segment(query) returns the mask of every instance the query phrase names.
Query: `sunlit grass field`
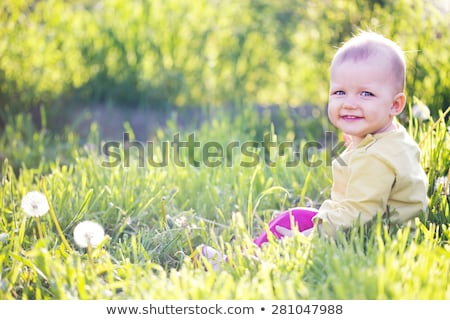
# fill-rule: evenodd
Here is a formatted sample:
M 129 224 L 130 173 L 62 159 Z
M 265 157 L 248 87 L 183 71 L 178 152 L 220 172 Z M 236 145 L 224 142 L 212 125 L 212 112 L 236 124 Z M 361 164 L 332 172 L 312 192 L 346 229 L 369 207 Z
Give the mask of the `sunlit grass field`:
M 443 1 L 410 0 L 392 1 L 265 1 L 156 0 L 122 1 L 2 0 L 0 22 L 0 299 L 415 299 L 450 299 L 450 244 L 449 180 L 450 172 L 449 92 L 448 10 Z M 408 64 L 406 90 L 409 107 L 400 118 L 422 150 L 422 162 L 429 179 L 429 210 L 412 225 L 392 230 L 380 220 L 341 235 L 335 240 L 298 235 L 257 249 L 251 243 L 275 213 L 296 206 L 318 206 L 331 195 L 331 159 L 337 155 L 342 138 L 328 122 L 323 108 L 328 98 L 329 64 L 337 46 L 361 29 L 371 29 L 391 38 L 404 49 Z M 123 113 L 143 121 L 150 133 L 146 136 L 128 120 L 113 130 L 114 119 L 105 110 L 86 132 L 80 126 L 82 112 L 90 113 L 95 106 L 120 107 Z M 207 263 L 196 258 L 199 244 L 208 244 L 227 254 L 230 261 L 219 272 L 207 271 Z M 411 115 L 418 96 L 429 105 L 433 118 L 423 122 Z M 95 222 L 96 230 L 80 229 L 85 221 Z M 161 120 L 139 115 L 140 111 L 161 115 Z M 105 125 L 114 133 L 114 137 L 105 134 Z M 297 112 L 302 106 L 310 109 L 304 114 Z
M 416 225 L 393 229 L 376 220 L 371 226 L 358 227 L 332 241 L 317 237 L 307 238 L 299 234 L 282 241 L 271 240 L 263 249 L 255 249 L 251 239 L 260 232 L 275 212 L 295 206 L 317 206 L 330 195 L 331 177 L 327 148 L 317 148 L 295 166 L 287 166 L 290 154 L 274 154 L 270 160 L 261 148 L 246 154 L 235 148 L 232 156 L 222 154 L 232 149 L 226 147 L 233 141 L 241 146 L 247 141 L 263 141 L 265 133 L 273 142 L 294 141 L 304 147 L 312 136 L 299 137 L 282 126 L 265 125 L 259 116 L 244 108 L 241 113 L 232 115 L 224 112 L 198 127 L 179 130 L 173 121 L 158 129 L 153 138 L 153 161 L 164 160 L 163 141 L 172 141 L 177 133 L 181 141 L 188 141 L 190 134 L 203 146 L 208 142 L 214 142 L 212 161 L 205 163 L 205 148 L 197 147 L 191 155 L 186 147 L 177 156 L 184 166 L 174 161 L 174 148 L 169 148 L 169 162 L 159 167 L 149 164 L 148 153 L 140 153 L 131 125 L 124 123 L 124 131 L 129 134 L 130 144 L 117 143 L 108 158 L 102 147 L 106 144 L 94 123 L 86 140 L 70 129 L 58 136 L 51 135 L 43 124 L 40 130 L 33 128 L 29 117 L 23 114 L 7 125 L 0 141 L 2 155 L 0 199 L 0 299 L 450 299 L 450 221 L 449 202 L 450 132 L 444 116 L 424 122 L 410 117 L 407 128 L 421 147 L 423 165 L 429 177 L 429 213 L 416 219 Z M 197 246 L 203 243 L 213 246 L 228 254 L 230 261 L 219 272 L 205 271 L 205 262 L 195 258 Z M 74 228 L 83 221 L 93 221 L 104 227 L 105 235 L 102 241 L 86 248 L 74 239 Z M 45 195 L 49 205 L 49 212 L 38 218 L 27 215 L 21 201 L 30 191 L 38 191 Z M 104 164 L 119 159 L 121 164 L 109 167 Z

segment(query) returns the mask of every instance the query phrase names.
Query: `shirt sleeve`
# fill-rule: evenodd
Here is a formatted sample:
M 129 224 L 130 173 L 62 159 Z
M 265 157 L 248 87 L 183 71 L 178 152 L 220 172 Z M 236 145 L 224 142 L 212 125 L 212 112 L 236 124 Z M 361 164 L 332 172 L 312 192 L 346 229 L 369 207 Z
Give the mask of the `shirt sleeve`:
M 392 166 L 382 158 L 376 155 L 369 155 L 362 153 L 355 155 L 348 164 L 349 167 L 347 181 L 341 184 L 342 192 L 336 199 L 325 200 L 314 219 L 322 222 L 322 233 L 330 237 L 334 237 L 337 230 L 350 228 L 357 221 L 364 224 L 371 220 L 379 213 L 383 213 L 387 210 L 387 205 L 390 193 L 395 182 L 395 172 Z

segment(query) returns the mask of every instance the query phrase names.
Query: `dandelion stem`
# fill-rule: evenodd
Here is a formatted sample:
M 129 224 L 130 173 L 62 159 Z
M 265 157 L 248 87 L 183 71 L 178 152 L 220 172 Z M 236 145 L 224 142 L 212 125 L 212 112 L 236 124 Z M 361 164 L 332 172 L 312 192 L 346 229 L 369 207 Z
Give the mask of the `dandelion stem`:
M 166 226 L 166 207 L 165 209 L 166 198 L 164 197 L 162 197 L 161 206 L 161 228 L 165 228 L 163 227 Z
M 49 195 L 47 189 L 45 181 L 45 176 L 42 180 L 42 184 L 44 193 L 47 199 L 49 206 L 49 211 L 58 233 L 64 245 L 69 252 L 72 252 L 72 249 L 64 235 L 57 218 L 51 202 L 50 201 Z
M 39 239 L 43 239 L 43 236 L 40 223 L 40 219 L 38 215 L 36 218 L 36 222 L 37 228 Z
M 95 265 L 93 261 L 92 252 L 92 245 L 89 243 L 88 242 L 87 253 L 89 262 L 91 267 L 94 274 L 94 275 L 96 274 Z
M 186 237 L 191 253 L 191 255 L 194 251 L 190 237 L 188 230 L 189 229 L 185 229 Z
M 435 123 L 430 127 L 425 135 L 419 143 L 419 146 L 423 146 L 422 145 L 426 140 L 431 133 L 432 133 L 435 128 L 441 121 L 445 120 L 446 115 L 450 112 L 450 107 L 447 107 L 447 109 L 445 111 Z

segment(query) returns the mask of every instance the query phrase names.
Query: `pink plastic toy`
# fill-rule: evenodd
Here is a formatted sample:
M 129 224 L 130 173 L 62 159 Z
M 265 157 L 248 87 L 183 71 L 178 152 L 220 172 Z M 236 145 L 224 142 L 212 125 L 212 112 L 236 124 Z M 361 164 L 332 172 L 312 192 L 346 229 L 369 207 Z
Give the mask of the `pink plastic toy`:
M 314 225 L 312 218 L 318 213 L 318 209 L 302 207 L 298 207 L 296 208 L 292 208 L 282 213 L 275 218 L 269 222 L 268 227 L 271 232 L 279 239 L 283 237 L 275 228 L 276 226 L 280 226 L 288 229 L 292 229 L 291 222 L 291 214 L 294 222 L 300 232 L 312 228 Z M 254 243 L 260 247 L 264 243 L 268 242 L 268 236 L 265 230 L 261 235 L 254 239 Z

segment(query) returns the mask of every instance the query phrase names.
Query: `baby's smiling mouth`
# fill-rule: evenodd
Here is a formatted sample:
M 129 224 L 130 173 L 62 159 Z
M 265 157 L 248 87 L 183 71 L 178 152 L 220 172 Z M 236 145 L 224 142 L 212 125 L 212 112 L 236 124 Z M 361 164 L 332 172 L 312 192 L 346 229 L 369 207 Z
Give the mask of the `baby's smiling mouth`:
M 341 115 L 340 117 L 344 120 L 350 120 L 348 121 L 355 120 L 359 120 L 364 118 L 359 116 L 353 115 Z

